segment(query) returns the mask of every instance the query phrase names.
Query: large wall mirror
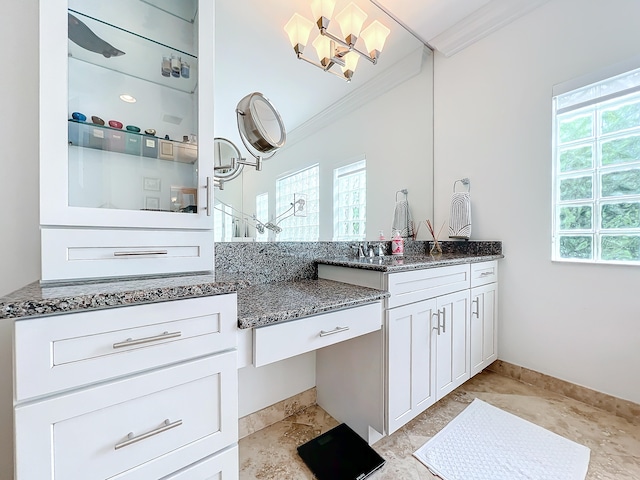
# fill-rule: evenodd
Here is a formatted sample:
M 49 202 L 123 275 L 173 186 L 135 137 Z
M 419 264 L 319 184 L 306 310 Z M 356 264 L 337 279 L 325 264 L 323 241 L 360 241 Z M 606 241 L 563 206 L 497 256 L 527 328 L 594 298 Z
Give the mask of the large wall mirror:
M 261 172 L 246 166 L 238 177 L 225 183 L 224 189 L 215 191 L 215 241 L 291 241 L 377 240 L 381 231 L 390 239 L 394 212 L 398 191 L 406 189 L 414 221 L 418 223 L 433 216 L 433 53 L 368 0 L 355 1 L 368 15 L 365 26 L 376 18 L 392 30 L 376 65 L 360 60 L 350 83 L 297 59 L 283 28 L 295 10 L 311 19 L 310 2 L 265 2 L 261 0 L 216 0 L 216 27 L 215 136 L 227 139 L 237 146 L 243 156 L 248 156 L 238 134 L 235 109 L 238 101 L 250 92 L 261 92 L 275 105 L 283 119 L 287 132 L 287 143 L 272 158 L 265 160 Z M 315 59 L 315 51 L 311 44 L 318 32 L 314 29 L 304 53 Z M 339 12 L 349 1 L 338 0 L 335 11 Z M 427 228 L 420 228 L 418 238 L 426 240 Z M 339 26 L 331 24 L 329 29 L 339 34 Z M 279 228 L 263 229 L 261 225 L 270 224 Z

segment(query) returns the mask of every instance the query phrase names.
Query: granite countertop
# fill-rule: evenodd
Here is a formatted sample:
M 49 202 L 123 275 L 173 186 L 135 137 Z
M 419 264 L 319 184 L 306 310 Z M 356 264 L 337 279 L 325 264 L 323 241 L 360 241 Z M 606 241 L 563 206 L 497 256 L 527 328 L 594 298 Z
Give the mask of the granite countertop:
M 219 282 L 215 281 L 213 275 L 200 275 L 170 276 L 159 278 L 120 279 L 105 281 L 91 281 L 62 285 L 45 285 L 35 282 L 4 297 L 0 297 L 0 319 L 18 319 L 24 317 L 69 313 L 86 310 L 117 307 L 231 293 L 249 285 L 247 281 Z
M 269 283 L 251 286 L 238 291 L 238 326 L 242 329 L 257 327 L 345 308 L 355 307 L 383 299 L 389 296 L 388 292 L 324 279 Z
M 317 263 L 322 264 L 369 270 L 392 273 L 397 272 L 440 267 L 444 266 L 471 263 L 475 263 L 489 261 L 504 258 L 503 254 L 483 255 L 476 256 L 467 254 L 445 253 L 437 256 L 425 255 L 415 255 L 391 256 L 368 258 L 341 257 L 325 258 L 316 259 Z

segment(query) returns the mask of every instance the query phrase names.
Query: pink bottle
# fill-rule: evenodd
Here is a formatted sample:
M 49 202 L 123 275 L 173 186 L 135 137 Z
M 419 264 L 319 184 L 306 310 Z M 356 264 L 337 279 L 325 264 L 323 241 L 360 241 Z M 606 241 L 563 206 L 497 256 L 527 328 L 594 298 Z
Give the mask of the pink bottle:
M 391 244 L 392 255 L 400 255 L 400 256 L 404 254 L 404 241 L 400 234 L 399 230 L 395 230 L 393 236 Z

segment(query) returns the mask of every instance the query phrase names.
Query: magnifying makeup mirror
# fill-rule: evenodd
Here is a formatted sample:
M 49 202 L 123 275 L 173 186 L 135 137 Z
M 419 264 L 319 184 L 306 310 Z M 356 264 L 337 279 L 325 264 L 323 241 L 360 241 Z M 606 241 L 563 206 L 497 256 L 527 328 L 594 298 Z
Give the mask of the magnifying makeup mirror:
M 242 160 L 240 151 L 233 142 L 225 138 L 217 137 L 214 140 L 214 175 L 216 179 L 224 182 L 232 180 L 236 178 L 241 174 L 244 166 L 239 160 Z
M 242 142 L 250 153 L 256 160 L 251 162 L 242 157 L 236 145 L 229 140 L 221 137 L 214 138 L 214 185 L 223 190 L 225 182 L 235 179 L 241 174 L 244 165 L 254 166 L 259 172 L 262 168 L 262 161 L 271 157 L 286 143 L 286 133 L 284 124 L 278 112 L 271 102 L 262 93 L 253 92 L 241 99 L 236 108 L 238 128 Z
M 261 161 L 271 157 L 286 143 L 286 133 L 283 121 L 273 104 L 261 92 L 253 92 L 241 99 L 236 108 L 239 133 L 246 148 L 256 159 L 255 165 L 257 170 L 261 170 Z

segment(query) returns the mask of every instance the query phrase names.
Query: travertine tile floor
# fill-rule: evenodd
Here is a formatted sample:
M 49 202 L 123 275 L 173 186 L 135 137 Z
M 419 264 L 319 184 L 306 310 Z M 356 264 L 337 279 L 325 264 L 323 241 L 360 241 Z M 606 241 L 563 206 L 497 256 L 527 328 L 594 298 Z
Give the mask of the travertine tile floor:
M 370 478 L 374 480 L 429 480 L 437 478 L 412 456 L 413 452 L 442 428 L 476 398 L 480 399 L 591 448 L 591 456 L 587 480 L 629 479 L 640 480 L 640 423 L 635 424 L 593 407 L 485 370 L 392 435 L 384 438 L 372 446 L 387 460 L 386 465 Z M 245 480 L 305 480 L 314 478 L 297 454 L 296 447 L 335 426 L 339 423 L 319 407 L 315 406 L 246 437 L 240 441 L 240 479 Z

